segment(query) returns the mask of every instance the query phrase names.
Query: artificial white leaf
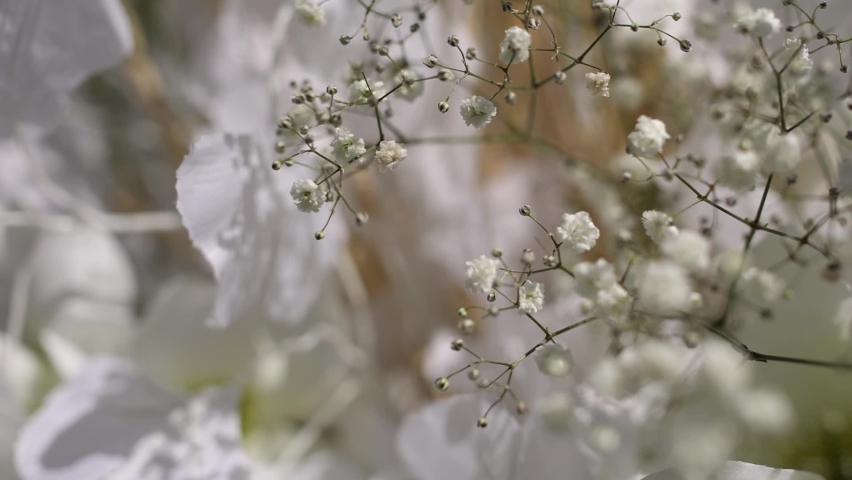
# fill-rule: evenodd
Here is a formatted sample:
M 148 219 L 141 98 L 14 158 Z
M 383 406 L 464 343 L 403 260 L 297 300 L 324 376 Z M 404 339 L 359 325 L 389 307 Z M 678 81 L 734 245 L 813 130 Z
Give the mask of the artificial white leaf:
M 30 301 L 31 307 L 27 327 L 35 331 L 59 311 L 63 301 L 69 298 L 79 297 L 102 304 L 114 306 L 120 310 L 134 301 L 137 293 L 137 284 L 133 267 L 129 257 L 115 237 L 109 233 L 90 230 L 76 230 L 71 232 L 55 233 L 45 233 L 40 236 L 30 255 L 30 266 L 33 278 Z M 90 307 L 78 306 L 68 306 L 71 310 L 65 313 L 74 316 L 98 316 L 97 308 L 93 307 L 88 313 L 83 312 Z M 129 319 L 115 317 L 115 322 L 126 323 Z M 104 315 L 116 315 L 115 311 L 103 311 Z
M 206 390 L 188 401 L 165 390 L 153 382 L 128 360 L 115 357 L 103 357 L 88 366 L 77 378 L 56 390 L 41 409 L 24 426 L 16 446 L 16 464 L 23 480 L 100 480 L 108 478 L 116 480 L 154 478 L 161 480 L 237 479 L 248 478 L 249 466 L 240 444 L 241 432 L 237 405 L 240 397 L 238 388 L 223 388 Z
M 715 477 L 718 480 L 825 480 L 822 476 L 813 473 L 801 471 L 785 469 L 777 469 L 770 467 L 743 462 L 733 461 L 729 461 Z M 674 469 L 669 469 L 646 476 L 643 480 L 682 480 L 682 478 Z
M 45 125 L 55 119 L 63 94 L 75 88 L 90 75 L 116 64 L 133 49 L 132 32 L 126 14 L 119 0 L 76 0 L 37 2 L 26 0 L 9 0 L 0 9 L 0 18 L 4 27 L 0 37 L 0 69 L 10 73 L 0 79 L 0 136 L 8 135 L 15 124 L 21 122 Z
M 226 383 L 235 377 L 253 357 L 254 350 L 249 323 L 245 322 L 227 329 L 211 329 L 205 324 L 205 320 L 215 302 L 216 288 L 212 282 L 204 280 L 176 279 L 166 284 L 159 290 L 128 348 L 128 353 L 145 373 L 161 384 L 178 392 L 187 392 L 205 385 Z
M 20 476 L 27 480 L 75 480 L 100 479 L 124 463 L 138 441 L 148 435 L 168 428 L 168 414 L 182 404 L 181 398 L 168 393 L 148 379 L 128 361 L 115 357 L 107 357 L 93 363 L 71 382 L 55 390 L 48 398 L 44 405 L 23 427 L 16 445 L 16 463 Z
M 288 192 L 296 174 L 285 170 L 273 172 L 257 144 L 248 136 L 217 134 L 200 137 L 177 171 L 177 207 L 193 242 L 211 264 L 218 282 L 216 303 L 209 320 L 214 325 L 227 325 L 256 308 L 273 319 L 292 324 L 301 321 L 319 290 L 326 271 L 347 232 L 333 225 L 323 241 L 314 240 L 314 233 L 322 228 L 326 215 L 302 213 L 296 210 Z
M 483 429 L 477 427 L 477 419 L 484 414 L 489 405 L 487 401 L 474 395 L 461 395 L 449 399 L 436 402 L 406 417 L 401 426 L 397 436 L 397 451 L 411 473 L 421 480 L 477 480 L 486 478 L 495 480 L 517 478 L 513 475 L 519 444 L 519 426 L 515 418 L 502 408 L 492 409 L 488 416 L 488 426 Z

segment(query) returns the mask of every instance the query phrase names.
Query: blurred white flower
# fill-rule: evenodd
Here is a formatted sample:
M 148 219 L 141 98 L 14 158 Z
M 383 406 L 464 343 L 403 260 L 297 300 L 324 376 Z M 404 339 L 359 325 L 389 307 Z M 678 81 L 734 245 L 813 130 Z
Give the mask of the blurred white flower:
M 605 289 L 616 283 L 616 278 L 613 266 L 603 258 L 599 258 L 596 262 L 582 262 L 574 266 L 573 270 L 576 281 L 576 290 L 582 297 L 593 299 L 597 297 L 599 290 Z
M 780 299 L 786 287 L 786 282 L 770 272 L 753 267 L 749 267 L 742 273 L 738 286 L 742 290 L 751 294 L 767 302 L 773 302 Z
M 628 142 L 627 153 L 645 158 L 653 158 L 662 153 L 665 142 L 671 136 L 667 133 L 665 124 L 661 121 L 643 115 L 638 118 L 635 128 L 628 136 Z
M 740 150 L 738 149 L 733 152 L 723 155 L 716 165 L 716 174 L 719 182 L 733 190 L 741 192 L 750 189 L 755 185 L 757 173 L 760 167 L 759 157 L 751 150 Z
M 512 63 L 521 63 L 525 61 L 529 58 L 529 49 L 531 45 L 531 35 L 526 31 L 519 27 L 515 26 L 506 30 L 504 39 L 500 45 L 500 49 L 499 60 L 507 64 Z
M 655 243 L 659 245 L 678 234 L 678 228 L 672 225 L 672 218 L 667 214 L 653 210 L 649 210 L 642 213 L 642 221 L 645 232 L 651 239 Z
M 564 378 L 570 375 L 574 369 L 574 360 L 570 351 L 561 345 L 557 344 L 547 344 L 540 347 L 535 351 L 534 356 L 537 365 L 540 372 L 546 375 L 558 378 Z
M 702 272 L 709 268 L 710 262 L 710 254 L 711 246 L 709 241 L 702 235 L 697 232 L 690 230 L 683 230 L 678 235 L 670 236 L 663 241 L 661 245 L 661 249 L 664 254 L 672 260 L 691 272 Z
M 497 272 L 498 264 L 497 260 L 481 255 L 480 257 L 466 262 L 466 274 L 465 287 L 472 292 L 485 294 L 492 291 L 494 283 L 497 277 Z
M 300 19 L 307 25 L 318 28 L 325 27 L 326 23 L 325 13 L 316 1 L 317 0 L 296 0 L 295 7 Z
M 652 261 L 647 266 L 639 284 L 638 295 L 640 305 L 649 312 L 662 315 L 672 315 L 689 310 L 689 301 L 692 290 L 689 278 L 684 270 L 677 264 L 667 261 Z
M 761 38 L 770 36 L 780 30 L 781 26 L 781 22 L 775 15 L 773 11 L 767 8 L 759 8 L 755 10 L 747 9 L 738 17 L 735 27 L 741 32 L 749 35 L 755 38 Z

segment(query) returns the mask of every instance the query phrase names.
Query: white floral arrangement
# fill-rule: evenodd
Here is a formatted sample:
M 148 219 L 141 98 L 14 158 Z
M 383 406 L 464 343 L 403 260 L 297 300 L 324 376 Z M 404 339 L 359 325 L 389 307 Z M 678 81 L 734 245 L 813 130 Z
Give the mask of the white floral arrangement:
M 753 480 L 838 480 L 852 478 L 852 87 L 846 62 L 852 45 L 852 3 L 845 1 L 562 0 L 558 2 L 361 0 L 270 2 L 52 2 L 9 0 L 0 4 L 0 305 L 7 314 L 0 324 L 0 478 L 12 480 L 392 479 Z

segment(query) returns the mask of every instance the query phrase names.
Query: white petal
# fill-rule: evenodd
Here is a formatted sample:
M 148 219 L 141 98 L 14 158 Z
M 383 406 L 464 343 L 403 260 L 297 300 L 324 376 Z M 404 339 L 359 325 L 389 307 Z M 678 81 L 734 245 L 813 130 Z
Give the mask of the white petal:
M 822 476 L 813 473 L 801 471 L 785 469 L 780 469 L 743 462 L 733 461 L 729 461 L 718 475 L 718 480 L 825 480 Z M 682 477 L 677 474 L 673 469 L 669 469 L 646 476 L 643 480 L 681 480 Z
M 65 233 L 47 233 L 40 236 L 30 256 L 30 265 L 33 277 L 31 300 L 33 312 L 28 320 L 37 328 L 60 310 L 60 302 L 69 297 L 77 297 L 114 305 L 128 305 L 136 298 L 137 284 L 133 268 L 129 257 L 115 237 L 108 233 L 82 230 Z M 70 307 L 74 311 L 80 313 L 82 306 Z
M 245 322 L 227 329 L 211 329 L 204 322 L 213 305 L 216 293 L 215 286 L 211 282 L 177 279 L 165 285 L 156 296 L 129 348 L 129 354 L 145 372 L 161 384 L 177 391 L 186 392 L 202 384 L 223 383 L 235 377 L 252 357 L 253 348 L 249 325 Z
M 286 171 L 274 172 L 264 160 L 259 148 L 249 137 L 219 134 L 201 137 L 177 172 L 177 207 L 194 243 L 211 264 L 219 284 L 216 304 L 210 319 L 213 324 L 227 325 L 256 306 L 272 318 L 289 323 L 300 322 L 317 293 L 325 270 L 346 233 L 338 228 L 332 228 L 321 243 L 314 239 L 313 233 L 321 228 L 324 216 L 302 214 L 297 211 L 288 194 L 293 174 Z
M 33 62 L 40 74 L 44 76 L 49 86 L 57 91 L 70 91 L 93 73 L 103 70 L 116 64 L 131 52 L 134 44 L 129 20 L 120 0 L 65 0 L 60 2 L 45 2 L 32 45 Z
M 90 75 L 115 64 L 128 54 L 132 48 L 132 33 L 123 8 L 118 0 L 73 0 L 57 2 L 34 2 L 27 0 L 12 0 L 4 3 L 3 20 L 3 31 L 0 35 L 0 69 L 11 73 L 0 80 L 0 136 L 8 135 L 16 123 L 23 122 L 45 125 L 56 119 L 63 94 L 75 88 Z
M 166 428 L 168 414 L 182 403 L 180 398 L 169 394 L 146 378 L 128 361 L 114 357 L 106 357 L 94 363 L 72 382 L 53 392 L 39 411 L 24 426 L 16 444 L 16 464 L 22 478 L 30 480 L 76 480 L 99 479 L 122 464 L 140 439 L 156 431 Z
M 485 478 L 497 480 L 515 478 L 513 471 L 515 467 L 519 440 L 517 420 L 502 408 L 494 408 L 488 416 L 488 426 L 481 430 L 475 423 L 485 412 L 490 403 L 473 395 L 461 395 L 450 399 L 436 402 L 415 413 L 411 414 L 404 420 L 397 437 L 397 451 L 410 472 L 421 480 L 479 480 Z

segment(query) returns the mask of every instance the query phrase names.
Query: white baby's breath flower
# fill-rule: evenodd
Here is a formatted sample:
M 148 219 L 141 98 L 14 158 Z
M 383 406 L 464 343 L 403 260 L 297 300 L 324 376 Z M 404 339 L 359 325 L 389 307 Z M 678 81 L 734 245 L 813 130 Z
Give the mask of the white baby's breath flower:
M 566 243 L 577 253 L 582 253 L 587 251 L 594 247 L 600 234 L 587 212 L 582 211 L 575 214 L 562 214 L 563 223 L 557 227 L 557 235 L 560 241 Z
M 639 301 L 643 309 L 656 314 L 667 315 L 689 310 L 689 302 L 692 291 L 689 278 L 684 270 L 677 264 L 667 261 L 652 261 L 647 266 L 639 286 L 638 295 Z
M 703 235 L 691 230 L 685 230 L 676 235 L 664 240 L 661 246 L 662 252 L 671 259 L 691 272 L 701 272 L 707 269 L 710 264 L 710 243 Z
M 590 72 L 585 75 L 586 81 L 586 88 L 595 96 L 609 97 L 610 95 L 609 86 L 610 76 L 607 72 Z
M 738 285 L 740 288 L 753 294 L 768 302 L 772 302 L 778 300 L 783 293 L 786 287 L 786 282 L 772 273 L 768 271 L 761 270 L 755 267 L 750 267 L 743 272 Z
M 349 87 L 349 98 L 351 103 L 363 103 L 367 101 L 371 98 L 377 99 L 383 96 L 386 92 L 383 81 L 373 81 L 368 84 L 366 80 L 359 80 L 352 83 Z
M 407 150 L 401 145 L 392 140 L 381 142 L 375 156 L 376 161 L 383 167 L 390 169 L 407 157 Z
M 337 160 L 341 162 L 349 162 L 361 156 L 366 152 L 364 140 L 355 136 L 347 128 L 335 128 L 335 137 L 332 141 L 331 146 Z
M 540 372 L 546 375 L 559 378 L 564 378 L 570 375 L 574 369 L 574 360 L 570 350 L 558 344 L 547 344 L 540 347 L 535 351 L 534 355 L 536 363 Z
M 585 298 L 596 299 L 599 290 L 607 288 L 616 283 L 616 278 L 615 271 L 612 265 L 604 259 L 600 258 L 595 262 L 582 262 L 574 266 L 573 271 L 575 276 L 577 293 Z
M 480 257 L 466 262 L 466 274 L 465 287 L 472 292 L 485 294 L 491 291 L 497 276 L 497 272 L 498 264 L 497 260 L 481 255 Z
M 662 152 L 665 141 L 671 137 L 667 132 L 665 124 L 661 121 L 643 115 L 638 118 L 635 128 L 628 136 L 628 153 L 638 156 L 638 157 L 651 158 Z
M 760 164 L 758 157 L 752 150 L 738 150 L 723 156 L 716 165 L 716 174 L 720 183 L 736 191 L 744 191 L 753 187 L 755 183 L 757 174 Z
M 296 10 L 299 15 L 300 20 L 307 25 L 313 27 L 320 28 L 326 25 L 325 13 L 315 0 L 296 0 L 295 4 Z
M 785 42 L 785 48 L 788 55 L 786 58 L 790 61 L 787 70 L 798 75 L 802 75 L 812 69 L 813 61 L 810 59 L 809 52 L 807 45 L 803 45 L 801 40 L 797 38 L 788 38 Z M 792 59 L 789 55 L 793 55 Z
M 475 95 L 462 101 L 460 105 L 460 112 L 466 126 L 473 126 L 476 128 L 482 128 L 489 124 L 491 120 L 496 114 L 496 106 L 489 100 L 480 96 Z
M 314 213 L 319 212 L 320 208 L 324 203 L 326 198 L 325 193 L 319 189 L 319 186 L 309 179 L 299 179 L 294 182 L 290 190 L 290 194 L 299 210 L 308 213 Z
M 782 393 L 766 389 L 758 389 L 735 392 L 733 402 L 738 414 L 749 428 L 759 433 L 772 434 L 777 434 L 789 429 L 792 425 L 794 420 L 794 411 L 789 399 Z
M 527 60 L 529 56 L 529 50 L 531 43 L 531 35 L 526 31 L 520 27 L 514 26 L 505 31 L 506 35 L 500 46 L 499 60 L 507 64 L 512 63 L 521 63 Z
M 781 21 L 777 18 L 772 10 L 765 8 L 759 8 L 755 10 L 748 10 L 741 14 L 737 20 L 735 27 L 741 32 L 749 35 L 755 38 L 767 37 L 779 31 L 781 27 Z
M 597 313 L 603 317 L 619 323 L 625 321 L 630 310 L 631 302 L 631 298 L 628 292 L 620 285 L 616 283 L 613 283 L 607 287 L 599 289 L 596 300 Z
M 424 91 L 424 82 L 414 80 L 419 80 L 422 76 L 410 69 L 401 69 L 394 78 L 394 84 L 402 84 L 395 92 L 396 95 L 410 102 L 418 98 Z
M 656 244 L 660 245 L 666 240 L 678 235 L 679 231 L 676 227 L 672 225 L 672 218 L 668 214 L 653 210 L 647 210 L 642 215 L 642 222 L 646 233 Z
M 781 135 L 777 129 L 773 127 L 768 134 L 766 138 L 766 149 L 762 156 L 762 171 L 769 173 L 773 172 L 782 173 L 786 173 L 796 168 L 801 159 L 801 151 L 798 136 L 793 132 L 787 134 Z
M 532 314 L 537 312 L 543 308 L 544 298 L 544 286 L 543 284 L 527 280 L 519 289 L 519 312 L 526 314 Z

